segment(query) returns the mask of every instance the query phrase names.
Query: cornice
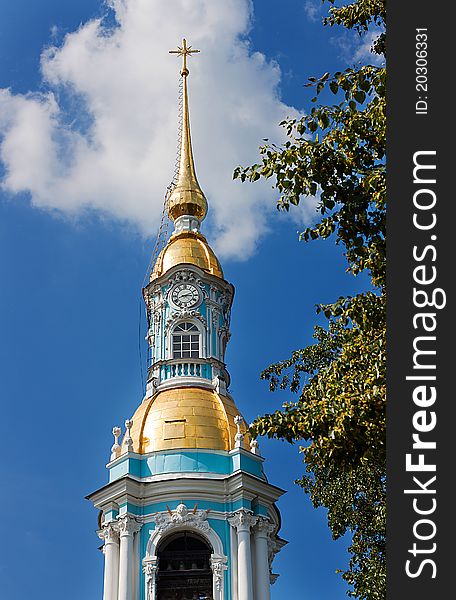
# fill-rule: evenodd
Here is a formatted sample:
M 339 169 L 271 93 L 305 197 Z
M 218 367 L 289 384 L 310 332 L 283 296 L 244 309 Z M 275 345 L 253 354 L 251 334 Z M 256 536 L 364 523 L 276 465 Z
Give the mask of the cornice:
M 104 486 L 86 497 L 98 508 L 103 509 L 109 501 L 120 503 L 121 498 L 127 498 L 138 507 L 160 502 L 167 502 L 177 499 L 194 499 L 196 495 L 208 501 L 221 502 L 235 502 L 242 499 L 252 500 L 259 499 L 268 504 L 272 504 L 285 493 L 285 491 L 247 473 L 239 471 L 219 479 L 205 479 L 194 477 L 171 476 L 159 481 L 147 482 L 139 481 L 128 475 L 122 477 Z
M 231 303 L 232 303 L 235 291 L 234 285 L 224 279 L 215 276 L 207 272 L 195 265 L 188 263 L 180 263 L 172 267 L 166 272 L 147 284 L 143 289 L 143 294 L 146 293 L 153 294 L 155 286 L 159 286 L 161 287 L 169 282 L 177 272 L 184 269 L 192 271 L 204 280 L 213 285 L 224 288 L 227 291 L 231 293 Z

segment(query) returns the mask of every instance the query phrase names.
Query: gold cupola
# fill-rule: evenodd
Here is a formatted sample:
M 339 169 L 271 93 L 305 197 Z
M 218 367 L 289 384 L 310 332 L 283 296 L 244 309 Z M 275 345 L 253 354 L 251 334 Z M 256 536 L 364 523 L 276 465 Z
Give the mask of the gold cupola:
M 196 176 L 191 141 L 189 111 L 188 100 L 187 79 L 189 72 L 186 61 L 188 55 L 199 51 L 187 46 L 185 38 L 181 47 L 171 52 L 182 55 L 183 59 L 183 66 L 181 70 L 181 75 L 183 79 L 182 120 L 182 131 L 179 168 L 177 180 L 176 184 L 168 200 L 167 208 L 169 217 L 173 221 L 184 215 L 196 217 L 200 222 L 204 219 L 207 213 L 208 204 L 204 194 L 201 189 Z
M 215 254 L 207 242 L 206 238 L 200 233 L 196 231 L 181 231 L 183 232 L 173 234 L 168 243 L 158 256 L 150 276 L 150 280 L 152 281 L 165 273 L 174 266 L 178 264 L 192 264 L 199 267 L 209 274 L 223 279 L 223 273 L 222 268 Z

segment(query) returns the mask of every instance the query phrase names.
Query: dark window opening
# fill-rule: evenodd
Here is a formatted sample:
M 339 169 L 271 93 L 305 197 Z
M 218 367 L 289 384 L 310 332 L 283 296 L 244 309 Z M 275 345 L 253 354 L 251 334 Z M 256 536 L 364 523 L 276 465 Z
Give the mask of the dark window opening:
M 167 538 L 160 544 L 157 552 L 159 568 L 157 582 L 157 600 L 213 600 L 212 590 L 213 578 L 210 564 L 211 548 L 204 540 L 197 535 L 189 532 L 183 532 Z

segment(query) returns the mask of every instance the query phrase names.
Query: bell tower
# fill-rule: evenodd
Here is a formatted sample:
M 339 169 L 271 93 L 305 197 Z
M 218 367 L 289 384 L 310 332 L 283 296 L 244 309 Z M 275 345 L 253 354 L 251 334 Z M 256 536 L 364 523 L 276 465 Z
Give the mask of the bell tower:
M 175 229 L 157 258 L 143 293 L 148 319 L 147 337 L 150 349 L 145 396 L 132 418 L 126 420 L 124 434 L 118 426 L 113 429 L 114 440 L 108 465 L 109 483 L 87 497 L 100 512 L 99 530 L 105 562 L 103 600 L 270 600 L 270 585 L 278 576 L 272 572 L 272 559 L 286 542 L 279 537 L 280 515 L 274 503 L 284 492 L 267 482 L 257 441 L 249 438 L 247 427 L 229 392 L 230 379 L 225 363 L 225 349 L 230 337 L 230 314 L 235 288 L 224 279 L 221 265 L 200 229 L 208 209 L 207 200 L 197 180 L 191 141 L 187 81 L 189 73 L 186 60 L 195 52 L 183 39 L 182 45 L 172 52 L 182 57 L 182 132 L 178 175 L 166 202 L 166 209 Z

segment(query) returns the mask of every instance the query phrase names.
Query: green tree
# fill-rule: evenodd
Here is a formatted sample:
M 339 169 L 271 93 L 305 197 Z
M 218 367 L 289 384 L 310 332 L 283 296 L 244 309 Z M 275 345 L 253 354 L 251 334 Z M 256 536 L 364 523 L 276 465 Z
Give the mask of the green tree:
M 251 428 L 251 433 L 300 443 L 306 472 L 297 482 L 310 496 L 314 506 L 327 508 L 329 526 L 335 539 L 349 531 L 352 535 L 348 568 L 341 575 L 350 584 L 348 595 L 361 599 L 378 600 L 385 598 L 385 495 L 386 473 L 385 428 L 385 67 L 363 65 L 308 80 L 315 91 L 311 112 L 300 119 L 290 119 L 282 122 L 287 134 L 287 141 L 280 147 L 268 144 L 260 148 L 261 162 L 246 168 L 238 167 L 233 176 L 244 181 L 273 178 L 275 187 L 280 193 L 278 208 L 285 211 L 307 198 L 317 197 L 319 220 L 300 234 L 305 241 L 332 236 L 343 247 L 350 273 L 368 272 L 372 285 L 370 289 L 353 297 L 340 298 L 334 303 L 316 308 L 327 318 L 327 327 L 315 326 L 315 344 L 293 352 L 290 358 L 272 365 L 261 374 L 269 382 L 271 390 L 288 388 L 299 395 L 297 401 L 284 404 L 281 410 L 257 418 Z M 341 25 L 365 35 L 374 26 L 385 26 L 385 5 L 383 0 L 357 0 L 340 8 L 332 5 L 324 22 L 328 26 Z M 371 49 L 376 54 L 385 54 L 385 34 L 380 32 Z M 321 104 L 322 93 L 329 89 L 337 102 L 331 105 Z

